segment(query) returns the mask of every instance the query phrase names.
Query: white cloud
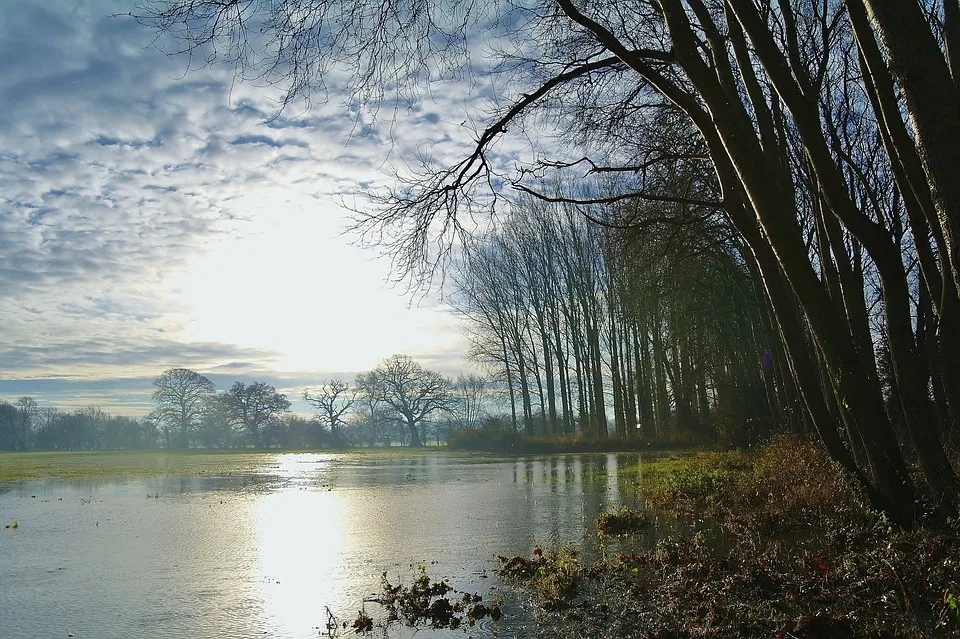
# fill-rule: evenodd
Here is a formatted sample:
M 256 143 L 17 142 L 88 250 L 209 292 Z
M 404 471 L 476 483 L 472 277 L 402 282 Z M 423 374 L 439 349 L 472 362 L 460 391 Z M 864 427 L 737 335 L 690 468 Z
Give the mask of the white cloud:
M 57 3 L 38 0 L 0 9 L 0 56 L 5 62 L 0 84 L 0 240 L 0 379 L 147 380 L 170 365 L 264 375 L 364 369 L 395 352 L 407 352 L 451 374 L 461 367 L 462 343 L 451 315 L 433 299 L 418 309 L 386 285 L 388 264 L 347 244 L 339 195 L 384 183 L 386 171 L 427 149 L 440 162 L 448 161 L 473 135 L 461 126 L 467 84 L 398 113 L 397 122 L 343 105 L 336 97 L 295 118 L 287 112 L 272 120 L 278 89 L 234 83 L 229 69 L 207 68 L 184 74 L 184 64 L 150 47 L 150 35 L 129 19 L 108 17 L 128 9 L 126 2 Z M 103 398 L 103 387 L 88 397 Z

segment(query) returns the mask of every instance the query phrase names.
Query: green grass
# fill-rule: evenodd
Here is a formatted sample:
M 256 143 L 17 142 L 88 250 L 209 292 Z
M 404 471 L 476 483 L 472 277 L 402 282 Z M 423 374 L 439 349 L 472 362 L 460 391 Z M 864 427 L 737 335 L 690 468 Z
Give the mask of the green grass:
M 204 474 L 216 476 L 256 474 L 277 465 L 279 456 L 289 454 L 331 454 L 342 460 L 380 458 L 406 458 L 440 454 L 455 456 L 483 457 L 483 454 L 448 451 L 445 447 L 428 446 L 421 448 L 400 447 L 339 450 L 272 450 L 268 451 L 191 449 L 187 450 L 71 451 L 47 452 L 0 452 L 0 485 L 16 482 L 51 479 L 73 480 L 161 476 L 190 476 Z
M 622 439 L 613 434 L 603 438 L 573 434 L 548 436 L 528 435 L 508 429 L 490 428 L 480 429 L 455 429 L 448 436 L 448 445 L 451 450 L 482 451 L 491 453 L 530 454 L 599 453 L 667 451 L 693 447 L 697 443 L 689 437 L 679 437 L 671 441 L 652 442 L 637 438 Z
M 22 452 L 0 452 L 0 484 L 47 479 L 76 480 L 130 477 L 211 475 L 215 476 L 251 474 L 262 472 L 277 464 L 279 455 L 292 454 L 331 454 L 344 461 L 377 458 L 386 459 L 441 455 L 454 457 L 499 458 L 511 454 L 451 450 L 445 447 L 430 446 L 418 448 L 396 447 L 306 451 L 302 450 L 276 450 L 264 451 L 242 450 L 165 450 Z M 645 479 L 666 474 L 684 465 L 684 460 L 663 458 L 643 462 L 640 473 Z M 632 470 L 631 477 L 637 478 L 637 467 L 621 470 L 622 475 Z M 605 473 L 592 477 L 593 482 L 607 479 Z M 557 454 L 583 454 L 579 453 L 552 453 Z
M 185 476 L 203 474 L 219 475 L 236 474 L 252 474 L 276 464 L 278 452 L 221 451 L 211 452 L 195 450 L 181 451 L 87 451 L 4 453 L 0 454 L 0 482 L 14 482 L 49 479 L 95 479 L 112 477 Z

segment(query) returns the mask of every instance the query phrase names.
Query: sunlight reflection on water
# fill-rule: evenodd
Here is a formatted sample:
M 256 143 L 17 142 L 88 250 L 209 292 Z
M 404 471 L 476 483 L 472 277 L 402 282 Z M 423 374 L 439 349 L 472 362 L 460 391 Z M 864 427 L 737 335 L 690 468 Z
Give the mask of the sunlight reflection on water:
M 262 598 L 265 605 L 265 613 L 280 633 L 296 637 L 299 629 L 316 627 L 319 621 L 325 621 L 325 605 L 334 610 L 347 610 L 346 591 L 343 577 L 349 573 L 343 559 L 347 541 L 342 524 L 342 497 L 332 492 L 305 491 L 299 488 L 288 488 L 265 496 L 256 503 L 257 541 Z
M 592 526 L 598 514 L 634 497 L 621 493 L 616 471 L 619 464 L 637 462 L 637 456 L 594 455 L 521 458 L 463 457 L 431 454 L 351 455 L 292 454 L 267 457 L 260 469 L 226 477 L 200 476 L 90 482 L 31 482 L 0 495 L 0 521 L 19 519 L 19 530 L 0 530 L 0 636 L 4 639 L 75 636 L 101 639 L 300 638 L 317 637 L 327 620 L 326 607 L 348 624 L 363 605 L 364 596 L 379 590 L 382 573 L 409 583 L 417 564 L 460 590 L 505 598 L 506 622 L 496 626 L 487 622 L 465 631 L 418 631 L 391 626 L 389 637 L 513 637 L 529 622 L 522 600 L 514 598 L 499 583 L 494 572 L 496 554 L 529 553 L 534 545 L 596 544 Z M 648 543 L 669 528 L 655 527 L 641 543 Z M 366 610 L 378 619 L 378 606 L 367 603 Z

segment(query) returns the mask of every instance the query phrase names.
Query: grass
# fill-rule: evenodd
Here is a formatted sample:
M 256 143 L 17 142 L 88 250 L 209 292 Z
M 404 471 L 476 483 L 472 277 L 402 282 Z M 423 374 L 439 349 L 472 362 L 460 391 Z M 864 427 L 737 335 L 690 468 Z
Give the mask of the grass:
M 623 504 L 619 509 L 602 513 L 597 520 L 596 526 L 599 533 L 613 536 L 636 532 L 650 525 L 651 521 L 647 511 L 633 509 Z
M 0 452 L 0 484 L 6 483 L 50 479 L 74 480 L 128 477 L 213 475 L 217 476 L 255 474 L 276 465 L 280 455 L 291 454 L 315 455 L 322 454 L 335 455 L 338 459 L 393 458 L 408 458 L 447 452 L 446 448 L 430 446 L 421 448 L 401 447 L 336 450 L 213 450 L 199 449 L 177 450 L 62 451 L 50 452 Z
M 446 447 L 428 446 L 417 448 L 394 446 L 371 448 L 311 450 L 246 450 L 242 449 L 220 450 L 193 449 L 183 450 L 108 450 L 84 451 L 0 452 L 0 491 L 5 483 L 50 479 L 74 480 L 128 477 L 214 475 L 256 474 L 277 463 L 277 456 L 285 454 L 331 454 L 340 459 L 405 458 L 441 454 L 460 457 L 483 457 L 516 454 L 531 454 L 530 450 L 493 453 L 485 451 L 455 450 Z M 656 460 L 650 463 L 649 472 L 666 471 L 677 463 L 671 460 Z
M 687 458 L 672 460 L 673 464 L 655 465 L 643 475 L 639 488 L 652 507 L 682 516 L 703 513 L 730 526 L 743 525 L 762 533 L 817 527 L 828 521 L 863 526 L 872 516 L 859 494 L 853 491 L 839 468 L 817 444 L 781 436 L 752 454 L 739 451 L 721 452 L 701 452 Z
M 565 546 L 543 552 L 539 547 L 535 548 L 533 557 L 529 559 L 519 556 L 506 557 L 498 556 L 499 565 L 497 571 L 507 581 L 521 586 L 533 594 L 536 601 L 550 609 L 559 609 L 566 608 L 570 600 L 577 594 L 581 573 L 581 564 L 578 550 L 572 546 Z
M 0 454 L 0 483 L 4 483 L 50 479 L 75 480 L 120 477 L 167 476 L 254 474 L 276 464 L 278 452 L 221 451 L 188 450 L 184 451 L 161 450 L 157 451 L 80 451 L 58 452 L 21 452 Z
M 587 453 L 642 452 L 656 450 L 673 450 L 679 448 L 689 448 L 697 443 L 690 437 L 680 437 L 667 441 L 652 442 L 645 439 L 635 438 L 622 439 L 613 434 L 603 438 L 573 434 L 550 436 L 527 435 L 513 430 L 494 428 L 456 429 L 448 435 L 448 445 L 451 450 L 475 451 L 495 453 L 534 454 Z

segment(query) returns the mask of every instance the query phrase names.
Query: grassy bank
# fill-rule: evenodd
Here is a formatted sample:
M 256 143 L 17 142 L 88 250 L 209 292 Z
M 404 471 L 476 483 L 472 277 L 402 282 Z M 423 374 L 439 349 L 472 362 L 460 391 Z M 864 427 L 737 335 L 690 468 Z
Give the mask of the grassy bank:
M 0 452 L 0 483 L 6 483 L 48 479 L 92 479 L 118 477 L 170 476 L 252 474 L 276 465 L 278 456 L 286 454 L 329 454 L 341 459 L 388 458 L 392 457 L 403 458 L 441 454 L 465 456 L 487 453 L 498 455 L 615 452 L 622 449 L 605 440 L 606 448 L 602 442 L 574 440 L 544 440 L 534 440 L 530 445 L 498 450 L 428 446 L 420 448 L 403 447 L 313 450 L 210 450 L 200 449 L 178 450 L 154 450 L 19 452 Z M 656 461 L 651 468 L 673 464 L 668 460 Z M 656 450 L 645 445 L 635 449 Z
M 869 509 L 817 446 L 783 438 L 754 453 L 704 453 L 643 474 L 638 488 L 651 508 L 684 516 L 713 518 L 726 533 L 726 544 L 707 543 L 703 537 L 667 538 L 648 551 L 629 555 L 607 550 L 597 562 L 581 566 L 575 548 L 553 549 L 529 557 L 501 558 L 501 573 L 534 596 L 542 621 L 559 626 L 563 634 L 614 637 L 776 637 L 780 639 L 825 637 L 951 637 L 960 634 L 960 546 L 956 529 L 900 531 Z M 649 518 L 622 510 L 602 516 L 597 529 L 621 532 L 646 525 Z M 632 478 L 636 469 L 623 469 Z

